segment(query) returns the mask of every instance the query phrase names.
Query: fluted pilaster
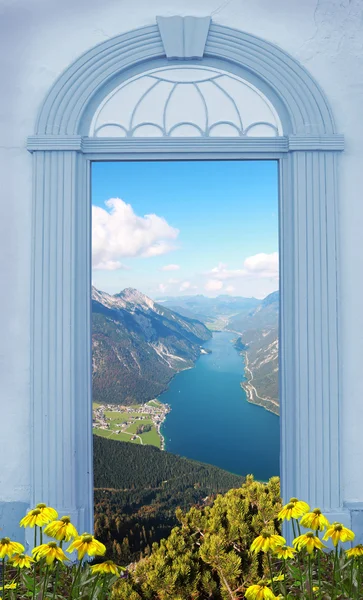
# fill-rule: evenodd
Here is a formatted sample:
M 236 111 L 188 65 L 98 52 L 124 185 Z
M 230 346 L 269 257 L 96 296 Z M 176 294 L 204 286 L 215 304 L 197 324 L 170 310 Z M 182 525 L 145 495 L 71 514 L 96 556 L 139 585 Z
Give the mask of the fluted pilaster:
M 92 454 L 91 353 L 90 289 L 91 285 L 91 209 L 89 189 L 89 161 L 75 151 L 39 151 L 33 153 L 34 167 L 33 277 L 32 304 L 32 444 L 31 464 L 32 472 L 32 503 L 44 502 L 53 506 L 62 514 L 71 514 L 79 530 L 90 530 L 93 526 Z

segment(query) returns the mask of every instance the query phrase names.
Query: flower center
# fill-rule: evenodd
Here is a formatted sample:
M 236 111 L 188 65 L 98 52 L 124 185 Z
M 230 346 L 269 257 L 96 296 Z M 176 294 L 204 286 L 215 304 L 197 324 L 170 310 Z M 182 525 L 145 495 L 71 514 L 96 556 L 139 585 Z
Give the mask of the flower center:
M 314 533 L 310 532 L 309 532 L 307 534 L 306 532 L 306 537 L 310 538 L 314 538 Z
M 313 513 L 317 515 L 321 515 L 321 510 L 319 508 L 315 508 L 313 511 Z
M 46 504 L 42 503 L 38 503 L 36 506 L 36 508 L 42 509 L 46 508 Z
M 57 543 L 55 542 L 49 542 L 48 545 L 50 548 L 57 548 Z
M 264 532 L 260 535 L 265 539 L 267 539 L 271 537 L 271 534 L 266 532 Z
M 294 506 L 294 503 L 291 502 L 287 504 L 286 508 L 290 510 L 294 508 L 295 504 Z
M 9 544 L 10 542 L 10 538 L 6 537 L 5 537 L 1 539 L 1 543 L 2 545 Z
M 334 526 L 335 531 L 342 531 L 342 525 L 340 524 L 338 524 Z
M 25 558 L 25 554 L 19 554 L 18 557 L 20 559 L 24 559 Z
M 86 543 L 91 543 L 93 538 L 93 536 L 89 534 L 87 534 L 83 536 L 83 542 Z
M 60 519 L 63 523 L 68 524 L 70 523 L 70 518 L 69 516 L 65 516 Z
M 294 504 L 298 502 L 298 499 L 294 497 L 290 498 L 290 503 L 294 503 Z
M 37 515 L 41 514 L 41 510 L 39 508 L 35 508 L 37 509 L 33 509 L 31 512 L 31 515 Z

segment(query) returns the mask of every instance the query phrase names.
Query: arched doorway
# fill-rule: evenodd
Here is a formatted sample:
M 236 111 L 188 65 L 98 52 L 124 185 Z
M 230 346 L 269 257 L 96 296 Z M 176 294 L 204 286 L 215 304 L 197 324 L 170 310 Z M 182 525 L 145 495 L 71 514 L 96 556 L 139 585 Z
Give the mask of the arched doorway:
M 329 518 L 349 523 L 349 513 L 342 508 L 339 441 L 339 380 L 337 312 L 336 185 L 338 155 L 343 148 L 343 137 L 337 134 L 327 101 L 315 81 L 294 59 L 275 46 L 253 36 L 197 18 L 172 17 L 158 20 L 157 24 L 116 37 L 88 51 L 66 70 L 50 91 L 42 107 L 35 132 L 27 141 L 34 160 L 34 195 L 32 337 L 32 500 L 48 502 L 73 518 L 80 530 L 92 530 L 93 513 L 92 466 L 90 300 L 91 274 L 90 164 L 92 160 L 175 159 L 201 158 L 276 159 L 280 165 L 280 258 L 281 292 L 280 336 L 281 470 L 282 497 L 297 495 L 331 513 Z M 261 108 L 245 128 L 242 108 L 235 106 L 235 119 L 228 115 L 206 119 L 203 126 L 192 117 L 177 114 L 169 127 L 167 112 L 183 71 L 194 72 L 193 88 L 203 104 L 195 72 L 205 70 L 205 81 L 229 99 L 229 111 L 245 93 Z M 164 77 L 168 84 L 160 124 L 147 109 L 147 98 Z M 136 109 L 143 103 L 147 114 L 135 124 Z M 128 102 L 130 119 L 125 125 L 122 119 Z M 136 81 L 140 87 L 132 100 L 132 84 Z M 239 91 L 232 93 L 232 86 L 242 86 Z M 208 106 L 214 103 L 202 94 Z M 225 81 L 213 82 L 215 76 Z

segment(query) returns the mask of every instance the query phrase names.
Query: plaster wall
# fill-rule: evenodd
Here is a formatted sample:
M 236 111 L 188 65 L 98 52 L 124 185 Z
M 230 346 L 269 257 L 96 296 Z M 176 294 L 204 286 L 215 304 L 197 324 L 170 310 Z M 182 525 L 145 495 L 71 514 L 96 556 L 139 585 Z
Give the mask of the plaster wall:
M 0 379 L 2 459 L 0 465 L 0 526 L 4 529 L 9 521 L 9 511 L 21 511 L 29 501 L 29 395 L 31 371 L 30 358 L 30 312 L 29 307 L 31 276 L 31 203 L 32 183 L 31 156 L 25 148 L 27 136 L 33 132 L 39 107 L 53 82 L 78 56 L 95 45 L 120 33 L 155 23 L 155 15 L 211 15 L 214 22 L 254 34 L 278 45 L 302 63 L 320 84 L 327 96 L 335 116 L 338 132 L 345 135 L 346 149 L 341 159 L 338 234 L 340 242 L 340 347 L 342 410 L 342 458 L 343 500 L 350 502 L 363 502 L 363 478 L 357 475 L 359 465 L 363 463 L 363 442 L 360 425 L 363 421 L 361 349 L 363 336 L 363 312 L 361 306 L 363 287 L 363 262 L 361 246 L 363 223 L 363 204 L 361 200 L 363 185 L 363 120 L 360 113 L 363 100 L 363 0 L 197 0 L 103 0 L 24 0 L 1 0 L 0 5 L 0 30 L 2 89 L 0 96 L 0 169 L 1 193 L 0 246 L 1 281 L 0 308 Z

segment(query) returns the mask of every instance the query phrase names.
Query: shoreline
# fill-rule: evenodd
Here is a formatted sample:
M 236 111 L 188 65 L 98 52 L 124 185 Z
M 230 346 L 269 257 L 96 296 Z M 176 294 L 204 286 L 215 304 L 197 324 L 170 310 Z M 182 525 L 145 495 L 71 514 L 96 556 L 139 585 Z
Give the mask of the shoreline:
M 246 394 L 246 400 L 250 403 L 261 407 L 279 417 L 279 406 L 278 402 L 270 398 L 264 398 L 258 395 L 257 391 L 251 382 L 253 381 L 253 373 L 249 367 L 248 353 L 246 349 L 239 354 L 244 355 L 245 359 L 245 364 L 244 371 L 249 373 L 249 377 L 246 377 L 246 381 L 242 381 L 240 384 L 242 388 Z

